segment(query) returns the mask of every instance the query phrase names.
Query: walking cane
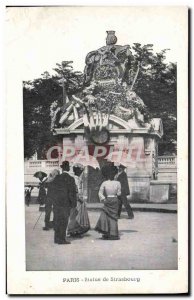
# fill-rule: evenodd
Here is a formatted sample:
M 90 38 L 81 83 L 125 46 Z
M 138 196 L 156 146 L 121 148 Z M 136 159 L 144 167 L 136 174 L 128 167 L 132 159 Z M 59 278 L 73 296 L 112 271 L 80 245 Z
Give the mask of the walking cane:
M 33 228 L 33 230 L 34 230 L 42 214 L 42 210 Z

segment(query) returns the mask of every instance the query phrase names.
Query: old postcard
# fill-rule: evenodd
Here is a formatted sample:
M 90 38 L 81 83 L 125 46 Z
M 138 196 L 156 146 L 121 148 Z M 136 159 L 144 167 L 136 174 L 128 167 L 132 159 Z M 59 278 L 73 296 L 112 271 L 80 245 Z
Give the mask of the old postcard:
M 187 188 L 188 140 L 188 9 L 184 7 L 75 7 L 64 6 L 60 7 L 8 7 L 6 15 L 6 90 L 8 113 L 7 128 L 7 294 L 175 294 L 188 292 L 188 193 Z

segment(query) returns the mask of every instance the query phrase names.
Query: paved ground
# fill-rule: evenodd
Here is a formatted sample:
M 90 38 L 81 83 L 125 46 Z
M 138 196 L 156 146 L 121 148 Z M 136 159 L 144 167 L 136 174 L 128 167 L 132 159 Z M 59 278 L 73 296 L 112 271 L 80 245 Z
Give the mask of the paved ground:
M 167 203 L 130 203 L 130 204 L 133 209 L 133 211 L 139 211 L 154 212 L 173 213 L 177 213 L 177 204 Z M 87 203 L 87 206 L 89 210 L 98 210 L 102 208 L 104 204 L 100 203 Z M 124 208 L 123 206 L 123 210 L 124 212 Z
M 44 211 L 42 214 L 35 228 L 33 229 L 35 223 L 40 214 L 38 209 L 38 205 L 32 205 L 26 208 L 26 258 L 27 270 L 38 270 L 42 271 L 50 270 L 54 271 L 73 270 L 98 270 L 121 269 L 147 270 L 148 269 L 177 269 L 177 250 L 178 246 L 177 239 L 177 214 L 173 213 L 145 212 L 139 211 L 135 212 L 135 216 L 134 220 L 127 219 L 125 213 L 122 214 L 122 218 L 119 221 L 120 240 L 116 241 L 107 241 L 100 239 L 101 235 L 93 230 L 100 214 L 99 210 L 89 211 L 89 216 L 91 224 L 91 230 L 82 238 L 72 240 L 70 245 L 58 245 L 53 243 L 53 230 L 43 232 L 42 228 L 44 225 Z
M 177 213 L 177 203 L 169 203 L 171 202 L 165 203 L 147 203 L 149 202 L 136 203 L 130 202 L 130 204 L 133 209 L 133 211 L 141 211 L 160 212 L 169 213 L 169 212 L 173 213 Z M 87 203 L 87 206 L 89 210 L 98 210 L 102 208 L 103 204 L 101 203 Z M 31 204 L 37 204 L 37 197 L 31 197 Z

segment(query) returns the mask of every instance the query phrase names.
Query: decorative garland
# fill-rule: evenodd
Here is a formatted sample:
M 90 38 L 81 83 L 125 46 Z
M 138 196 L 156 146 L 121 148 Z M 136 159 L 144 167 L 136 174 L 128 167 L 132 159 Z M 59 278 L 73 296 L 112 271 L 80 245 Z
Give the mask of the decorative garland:
M 108 115 L 113 114 L 117 116 L 126 121 L 128 121 L 133 118 L 137 120 L 140 126 L 142 126 L 146 123 L 138 117 L 141 113 L 147 121 L 150 121 L 149 114 L 147 108 L 140 97 L 133 91 L 124 83 L 118 82 L 114 85 L 108 86 L 102 86 L 100 82 L 93 82 L 90 86 L 85 88 L 80 94 L 79 99 L 77 96 L 78 102 L 75 101 L 76 97 L 72 98 L 68 104 L 75 106 L 80 106 L 76 110 L 80 118 L 86 112 L 90 114 L 91 111 L 103 113 Z M 62 108 L 58 107 L 58 102 L 54 101 L 50 108 L 52 121 L 52 129 L 59 125 L 57 120 L 60 113 L 62 113 Z

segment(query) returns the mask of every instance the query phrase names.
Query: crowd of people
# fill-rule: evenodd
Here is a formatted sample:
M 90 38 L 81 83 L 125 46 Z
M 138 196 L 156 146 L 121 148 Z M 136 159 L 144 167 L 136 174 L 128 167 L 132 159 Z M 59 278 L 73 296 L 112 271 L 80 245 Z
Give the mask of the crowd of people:
M 67 238 L 68 235 L 72 237 L 81 236 L 90 230 L 90 223 L 88 214 L 86 204 L 83 198 L 83 173 L 84 167 L 80 165 L 73 166 L 73 170 L 74 176 L 70 175 L 70 166 L 68 161 L 64 161 L 61 166 L 62 172 L 60 175 L 59 170 L 53 170 L 43 183 L 41 183 L 39 190 L 39 202 L 43 202 L 43 195 L 45 199 L 45 225 L 42 230 L 50 230 L 53 226 L 54 230 L 54 243 L 59 244 L 70 244 L 70 242 Z M 135 217 L 128 201 L 128 198 L 130 193 L 127 175 L 125 171 L 125 166 L 121 165 L 117 167 L 112 164 L 110 164 L 103 167 L 101 171 L 104 178 L 99 190 L 99 198 L 103 205 L 99 218 L 95 227 L 96 231 L 102 234 L 102 238 L 108 240 L 119 240 L 118 221 L 120 217 L 123 204 L 130 219 Z M 53 221 L 50 221 L 51 213 L 53 210 Z M 47 193 L 44 192 L 45 188 L 47 188 Z

